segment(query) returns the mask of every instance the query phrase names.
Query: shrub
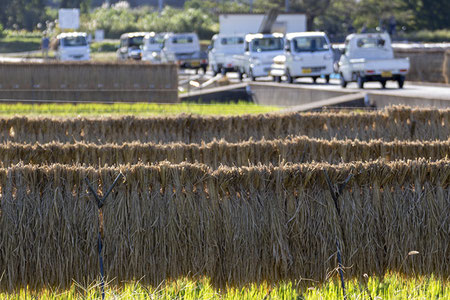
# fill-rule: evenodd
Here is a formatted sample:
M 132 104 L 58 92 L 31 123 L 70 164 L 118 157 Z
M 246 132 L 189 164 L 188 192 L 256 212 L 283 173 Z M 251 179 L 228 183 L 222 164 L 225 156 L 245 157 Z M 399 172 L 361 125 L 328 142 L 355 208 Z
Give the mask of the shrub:
M 93 42 L 90 46 L 92 52 L 114 52 L 116 51 L 119 44 L 118 42 L 108 41 L 103 41 L 101 42 Z
M 201 39 L 210 39 L 214 33 L 218 31 L 218 21 L 216 16 L 201 9 L 193 8 L 182 10 L 169 7 L 165 7 L 160 16 L 156 11 L 148 7 L 136 9 L 101 8 L 97 9 L 91 14 L 90 19 L 85 23 L 81 25 L 89 31 L 93 31 L 96 29 L 104 29 L 106 38 L 118 38 L 123 32 L 142 31 L 169 32 L 196 32 Z
M 438 30 L 432 31 L 428 30 L 424 30 L 413 32 L 407 32 L 409 33 L 402 32 L 398 34 L 398 39 L 405 39 L 410 41 L 431 42 L 450 42 L 450 30 L 446 29 L 441 29 L 443 30 Z

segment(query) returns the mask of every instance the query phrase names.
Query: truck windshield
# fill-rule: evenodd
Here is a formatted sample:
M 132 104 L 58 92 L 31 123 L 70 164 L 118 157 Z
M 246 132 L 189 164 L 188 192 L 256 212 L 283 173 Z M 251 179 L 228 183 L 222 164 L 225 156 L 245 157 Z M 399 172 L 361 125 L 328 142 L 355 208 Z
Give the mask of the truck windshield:
M 293 43 L 294 51 L 297 52 L 308 52 L 321 51 L 325 51 L 329 50 L 329 46 L 326 40 L 323 36 L 312 36 L 310 37 L 297 37 L 293 39 Z
M 144 36 L 136 36 L 134 37 L 130 37 L 128 40 L 128 47 L 132 47 L 135 46 L 139 47 L 139 46 L 143 45 L 143 40 Z
M 151 37 L 148 39 L 148 43 L 151 44 L 162 44 L 164 40 L 164 38 L 160 36 L 154 36 L 156 37 Z
M 241 37 L 228 37 L 224 38 L 221 38 L 221 45 L 237 45 L 242 44 L 244 43 L 244 39 Z
M 191 37 L 185 37 L 182 36 L 178 37 L 173 37 L 172 39 L 172 43 L 175 44 L 188 44 L 193 43 L 193 38 Z
M 73 47 L 82 46 L 86 46 L 87 44 L 86 38 L 83 36 L 74 36 L 72 37 L 66 37 L 62 39 L 62 43 L 64 47 Z
M 268 37 L 269 38 L 264 38 L 254 39 L 251 43 L 253 52 L 258 52 L 273 51 L 282 50 L 284 45 L 283 43 L 283 39 L 282 38 L 278 38 Z

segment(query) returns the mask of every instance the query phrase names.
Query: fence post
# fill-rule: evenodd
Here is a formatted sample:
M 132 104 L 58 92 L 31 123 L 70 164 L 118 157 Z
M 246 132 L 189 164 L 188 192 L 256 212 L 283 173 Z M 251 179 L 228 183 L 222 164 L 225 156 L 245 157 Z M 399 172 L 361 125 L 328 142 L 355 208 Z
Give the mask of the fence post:
M 102 252 L 103 246 L 102 239 L 104 235 L 103 228 L 103 215 L 102 208 L 104 204 L 106 199 L 112 190 L 119 180 L 124 174 L 120 173 L 119 174 L 114 181 L 103 197 L 101 199 L 95 190 L 92 186 L 87 177 L 86 176 L 85 180 L 91 193 L 95 199 L 97 204 L 98 210 L 99 233 L 98 236 L 98 248 L 99 260 L 101 280 L 100 286 L 101 286 L 102 299 L 105 299 L 104 284 L 104 274 L 103 261 Z
M 343 235 L 343 231 L 341 221 L 340 209 L 338 203 L 339 198 L 341 195 L 344 189 L 350 180 L 353 176 L 351 173 L 344 182 L 338 185 L 338 190 L 335 189 L 330 179 L 326 170 L 324 169 L 323 171 L 328 185 L 331 196 L 334 201 L 336 211 L 338 219 L 338 224 Z M 337 251 L 338 271 L 340 276 L 343 293 L 343 299 L 346 300 L 347 298 L 343 271 L 343 267 L 341 251 L 338 237 L 337 230 L 335 230 L 335 235 Z

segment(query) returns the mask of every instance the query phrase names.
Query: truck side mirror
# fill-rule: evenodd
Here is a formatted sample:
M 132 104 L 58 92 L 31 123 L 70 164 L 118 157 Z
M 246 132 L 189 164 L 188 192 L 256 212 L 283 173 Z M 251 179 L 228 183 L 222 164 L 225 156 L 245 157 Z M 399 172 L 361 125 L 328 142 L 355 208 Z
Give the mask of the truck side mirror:
M 246 42 L 244 51 L 247 52 L 249 51 L 249 43 L 247 43 Z
M 290 43 L 291 42 L 287 41 L 285 47 L 285 51 L 289 53 L 291 52 Z

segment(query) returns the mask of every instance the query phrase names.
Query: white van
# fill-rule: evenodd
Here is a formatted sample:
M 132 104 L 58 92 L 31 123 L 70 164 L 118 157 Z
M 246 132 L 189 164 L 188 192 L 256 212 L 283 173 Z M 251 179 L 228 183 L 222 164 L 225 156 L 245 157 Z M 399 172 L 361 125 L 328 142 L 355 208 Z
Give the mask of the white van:
M 233 55 L 239 54 L 243 54 L 244 50 L 244 35 L 229 35 L 217 34 L 212 37 L 211 44 L 208 49 L 208 58 L 210 67 L 214 74 L 222 73 L 224 76 L 227 72 L 231 72 L 236 70 L 233 59 Z
M 160 34 L 153 32 L 146 34 L 143 40 L 142 51 L 142 60 L 144 61 L 155 62 L 160 62 L 161 58 L 160 59 L 160 54 L 164 39 L 164 34 Z
M 206 52 L 201 51 L 198 37 L 196 33 L 170 33 L 165 35 L 163 45 L 161 52 L 161 62 L 166 63 L 171 62 L 177 64 L 180 68 L 193 69 L 197 70 L 201 68 L 205 73 L 208 65 L 208 60 Z
M 87 41 L 87 37 L 86 33 L 76 32 L 70 33 L 62 33 L 57 36 L 56 51 L 56 58 L 61 61 L 85 61 L 90 59 L 90 49 Z
M 283 34 L 278 33 L 266 34 L 257 33 L 259 34 L 247 34 L 245 38 L 244 47 L 244 53 L 240 55 L 234 55 L 233 57 L 240 79 L 242 79 L 244 73 L 254 81 L 257 77 L 263 77 L 269 75 L 274 57 L 275 57 L 284 53 L 284 39 Z
M 328 84 L 330 76 L 333 72 L 333 52 L 328 38 L 324 32 L 303 32 L 301 33 L 290 33 L 286 34 L 285 46 L 285 50 L 283 55 L 274 58 L 274 62 L 271 67 L 271 74 L 275 81 L 281 81 L 281 77 L 285 76 L 288 82 L 292 83 L 296 77 L 311 77 L 315 83 L 316 79 L 323 75 Z

